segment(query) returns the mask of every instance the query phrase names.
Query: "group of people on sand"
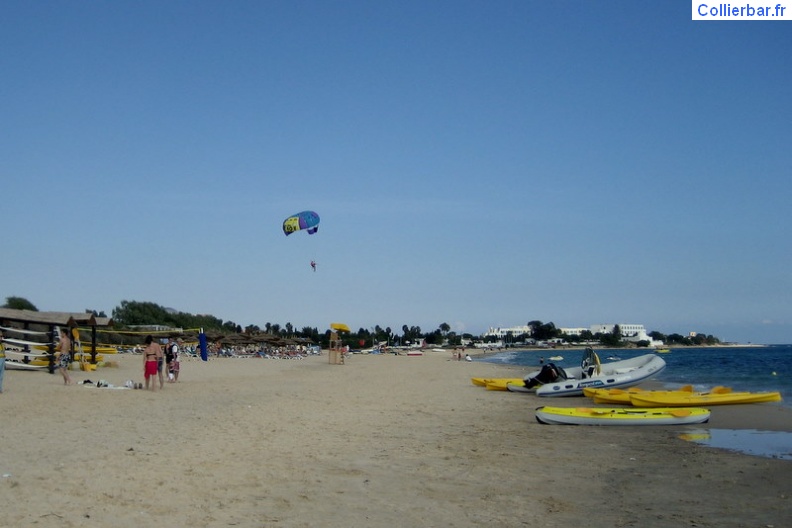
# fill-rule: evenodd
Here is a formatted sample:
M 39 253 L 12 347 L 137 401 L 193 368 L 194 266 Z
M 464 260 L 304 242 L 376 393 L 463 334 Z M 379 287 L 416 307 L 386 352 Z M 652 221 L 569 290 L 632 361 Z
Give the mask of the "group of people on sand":
M 174 383 L 178 381 L 180 368 L 179 353 L 179 345 L 173 338 L 169 339 L 164 352 L 162 346 L 150 335 L 145 338 L 146 347 L 143 352 L 145 389 L 157 391 L 157 380 L 151 379 L 157 376 L 160 390 L 164 387 L 165 382 L 163 368 L 168 371 L 168 381 Z M 69 372 L 69 368 L 71 361 L 71 339 L 67 330 L 61 327 L 59 341 L 56 352 L 56 367 L 63 377 L 65 385 L 71 385 L 72 381 Z
M 145 340 L 146 347 L 143 351 L 145 390 L 157 391 L 157 380 L 152 378 L 158 377 L 159 389 L 164 388 L 164 378 L 163 367 L 168 373 L 168 382 L 174 383 L 178 382 L 180 369 L 179 352 L 179 344 L 172 338 L 169 339 L 164 352 L 162 346 L 149 334 Z
M 150 335 L 145 338 L 146 347 L 143 352 L 145 389 L 157 391 L 157 380 L 151 379 L 157 376 L 160 390 L 164 387 L 165 379 L 163 369 L 168 373 L 168 382 L 174 383 L 178 382 L 180 368 L 179 353 L 181 344 L 170 337 L 163 353 L 163 347 Z M 72 360 L 71 352 L 72 340 L 66 328 L 60 328 L 60 338 L 56 348 L 55 359 L 55 368 L 62 375 L 65 386 L 73 383 L 69 371 Z M 2 391 L 5 357 L 0 338 L 0 394 Z
M 465 353 L 465 349 L 463 347 L 461 351 L 457 351 L 457 349 L 454 349 L 453 358 L 455 360 L 460 361 L 464 358 L 465 361 L 472 361 L 472 357 L 468 354 Z

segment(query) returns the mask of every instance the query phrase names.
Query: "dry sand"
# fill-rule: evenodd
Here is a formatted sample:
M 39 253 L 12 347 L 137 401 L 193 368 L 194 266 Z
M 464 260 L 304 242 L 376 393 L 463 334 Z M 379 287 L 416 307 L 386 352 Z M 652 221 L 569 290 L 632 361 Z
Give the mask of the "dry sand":
M 326 355 L 302 360 L 226 359 L 182 362 L 182 381 L 155 392 L 64 386 L 59 375 L 7 370 L 0 408 L 0 526 L 73 527 L 444 527 L 492 526 L 497 527 L 787 527 L 792 519 L 792 461 L 763 458 L 703 447 L 677 438 L 686 427 L 580 427 L 539 425 L 532 411 L 542 404 L 580 405 L 580 399 L 542 400 L 533 395 L 490 391 L 471 385 L 470 376 L 509 377 L 523 373 L 492 364 L 450 361 L 450 353 L 430 352 L 425 356 L 352 356 L 345 365 L 330 365 Z M 789 409 L 773 404 L 713 408 L 710 428 L 792 429 Z M 75 381 L 104 379 L 119 386 L 127 379 L 141 380 L 141 356 L 118 356 L 119 367 L 71 373 Z

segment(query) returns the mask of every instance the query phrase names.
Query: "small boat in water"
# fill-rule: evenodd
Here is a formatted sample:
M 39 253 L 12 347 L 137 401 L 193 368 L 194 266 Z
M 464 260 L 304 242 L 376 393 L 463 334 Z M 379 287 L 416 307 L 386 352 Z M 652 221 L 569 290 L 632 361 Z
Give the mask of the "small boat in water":
M 708 409 L 700 408 L 665 408 L 645 409 L 623 408 L 576 408 L 554 407 L 545 406 L 536 409 L 536 419 L 539 423 L 561 425 L 678 425 L 703 423 L 708 421 L 711 413 Z
M 546 365 L 539 371 L 530 374 L 524 378 L 526 388 L 536 387 L 536 394 L 545 397 L 578 396 L 582 395 L 585 388 L 626 388 L 635 386 L 657 375 L 665 369 L 666 364 L 664 360 L 655 354 L 647 354 L 633 358 L 614 362 L 600 363 L 599 356 L 589 347 L 584 354 L 580 367 L 562 368 L 550 363 Z

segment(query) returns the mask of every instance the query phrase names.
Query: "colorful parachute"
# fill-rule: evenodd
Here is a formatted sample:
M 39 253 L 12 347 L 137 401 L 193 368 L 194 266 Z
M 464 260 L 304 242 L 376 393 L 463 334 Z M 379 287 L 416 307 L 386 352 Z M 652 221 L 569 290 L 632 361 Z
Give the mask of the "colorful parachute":
M 318 214 L 312 211 L 303 211 L 287 218 L 283 223 L 283 230 L 285 235 L 290 235 L 291 233 L 303 230 L 307 230 L 308 234 L 313 234 L 317 232 L 320 219 Z

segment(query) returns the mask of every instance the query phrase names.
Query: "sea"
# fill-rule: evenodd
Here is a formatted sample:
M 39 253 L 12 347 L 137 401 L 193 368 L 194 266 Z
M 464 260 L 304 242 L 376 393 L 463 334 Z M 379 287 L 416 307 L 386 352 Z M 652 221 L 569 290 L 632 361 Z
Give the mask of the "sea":
M 705 391 L 716 386 L 730 387 L 735 391 L 749 391 L 753 392 L 776 391 L 782 392 L 783 405 L 792 407 L 792 345 L 769 345 L 765 346 L 682 347 L 678 348 L 671 347 L 667 353 L 659 354 L 667 363 L 665 370 L 651 381 L 661 383 L 666 389 L 674 389 L 686 385 L 693 385 L 695 391 Z M 488 352 L 475 360 L 507 365 L 524 366 L 529 370 L 541 367 L 540 358 L 545 363 L 552 362 L 563 368 L 579 366 L 584 352 L 579 349 L 559 349 L 535 349 L 527 350 L 511 349 L 495 352 Z M 650 353 L 649 348 L 618 349 L 594 348 L 603 363 L 618 359 L 626 359 Z M 562 356 L 563 360 L 550 360 L 556 356 Z
M 780 391 L 783 400 L 780 405 L 792 408 L 792 345 L 768 345 L 762 346 L 686 347 L 676 348 L 671 347 L 667 353 L 660 354 L 667 363 L 665 370 L 652 380 L 667 389 L 674 389 L 686 385 L 693 385 L 695 391 L 706 391 L 716 386 L 730 387 L 735 391 Z M 792 460 L 792 433 L 777 431 L 718 429 L 694 429 L 678 437 L 709 447 L 731 450 L 766 458 Z M 580 365 L 584 351 L 577 349 L 560 349 L 524 350 L 510 349 L 505 351 L 487 353 L 474 360 L 501 364 L 526 367 L 526 372 L 540 368 L 540 360 L 545 363 L 552 362 L 564 368 Z M 648 349 L 600 349 L 595 349 L 602 362 L 631 358 L 648 353 Z M 549 359 L 559 355 L 564 359 Z

